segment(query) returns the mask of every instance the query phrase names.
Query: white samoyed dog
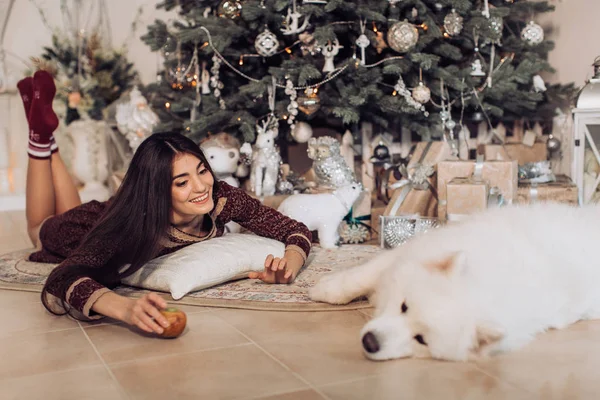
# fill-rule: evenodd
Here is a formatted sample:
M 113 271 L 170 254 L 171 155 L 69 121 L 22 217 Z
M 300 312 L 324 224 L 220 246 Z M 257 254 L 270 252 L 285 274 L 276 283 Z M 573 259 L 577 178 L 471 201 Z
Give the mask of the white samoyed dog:
M 600 260 L 597 255 L 600 244 L 600 206 L 575 207 L 549 203 L 530 206 L 513 206 L 488 210 L 459 223 L 450 224 L 415 238 L 395 249 L 384 251 L 365 264 L 324 276 L 308 293 L 313 300 L 337 304 L 347 303 L 358 297 L 367 295 L 375 308 L 374 316 L 361 331 L 363 349 L 367 357 L 376 361 L 406 357 L 422 357 L 458 361 L 465 361 L 499 352 L 514 350 L 526 344 L 539 333 L 551 328 L 560 329 L 579 320 L 600 318 Z

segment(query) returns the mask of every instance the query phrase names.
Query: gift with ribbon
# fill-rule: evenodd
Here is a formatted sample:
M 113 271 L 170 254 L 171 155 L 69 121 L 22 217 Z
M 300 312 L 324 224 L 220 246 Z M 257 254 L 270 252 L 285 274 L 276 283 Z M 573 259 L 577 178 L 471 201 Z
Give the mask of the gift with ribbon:
M 451 222 L 462 220 L 469 215 L 486 210 L 488 208 L 502 206 L 504 203 L 504 199 L 500 191 L 497 187 L 490 187 L 489 183 L 482 178 L 483 163 L 481 159 L 476 164 L 475 173 L 470 177 L 464 178 L 460 177 L 454 178 L 447 184 L 447 212 L 446 219 Z
M 556 175 L 556 180 L 552 182 L 540 183 L 533 182 L 527 183 L 521 182 L 518 188 L 516 202 L 518 204 L 531 204 L 539 202 L 554 202 L 567 204 L 578 205 L 578 188 L 567 175 Z
M 548 152 L 546 143 L 540 142 L 536 142 L 531 146 L 521 143 L 506 143 L 501 145 L 491 144 L 480 145 L 477 150 L 478 154 L 483 154 L 485 161 L 503 161 L 516 160 L 520 166 L 529 163 L 544 161 L 548 159 Z
M 393 190 L 392 198 L 386 208 L 384 215 L 392 216 L 397 215 L 415 215 L 435 217 L 437 213 L 438 194 L 436 187 L 436 164 L 451 157 L 451 150 L 448 143 L 440 141 L 438 142 L 419 142 L 414 154 L 408 165 L 398 166 L 403 179 L 388 185 L 389 189 Z
M 478 189 L 480 202 L 486 201 L 486 208 L 500 204 L 511 205 L 515 200 L 517 195 L 518 181 L 518 165 L 516 160 L 512 161 L 484 161 L 482 156 L 480 155 L 477 160 L 459 161 L 446 161 L 438 163 L 438 173 L 437 186 L 439 199 L 438 208 L 438 217 L 443 220 L 446 220 L 448 214 L 464 214 L 460 209 L 448 210 L 448 202 L 450 201 L 448 193 L 448 185 L 454 178 L 464 178 L 471 179 L 471 182 L 476 181 L 485 182 L 488 188 L 487 195 L 484 196 L 481 188 Z

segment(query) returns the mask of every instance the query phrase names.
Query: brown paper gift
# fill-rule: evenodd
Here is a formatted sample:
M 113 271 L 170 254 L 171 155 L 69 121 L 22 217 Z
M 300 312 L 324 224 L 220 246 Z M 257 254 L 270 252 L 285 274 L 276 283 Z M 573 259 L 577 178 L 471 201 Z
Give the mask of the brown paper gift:
M 342 222 L 339 230 L 342 243 L 362 243 L 371 239 L 371 212 L 372 199 L 370 190 L 364 190 L 359 196 L 352 206 L 350 217 L 347 216 Z M 358 240 L 357 235 L 347 234 L 350 229 L 358 230 L 365 235 Z
M 518 164 L 522 165 L 533 162 L 545 161 L 548 157 L 547 148 L 545 143 L 536 142 L 531 147 L 521 143 L 507 143 L 503 145 L 481 145 L 478 151 L 479 154 L 483 154 L 486 161 L 496 161 L 517 160 Z
M 480 178 L 488 183 L 489 187 L 497 187 L 504 198 L 504 204 L 508 205 L 513 203 L 517 197 L 518 179 L 518 165 L 516 160 L 511 161 L 486 161 L 482 163 L 481 174 Z M 439 201 L 438 208 L 438 218 L 445 220 L 447 212 L 446 208 L 447 200 L 447 184 L 453 179 L 458 177 L 467 178 L 473 176 L 475 170 L 476 160 L 459 161 L 446 161 L 438 163 L 437 182 L 437 188 Z
M 415 171 L 422 166 L 429 167 L 431 172 L 427 180 L 427 184 L 421 186 L 418 190 L 410 179 L 404 179 L 394 184 L 398 187 L 393 191 L 392 197 L 383 215 L 416 215 L 433 217 L 437 216 L 437 198 L 436 185 L 437 181 L 435 172 L 440 161 L 446 160 L 451 157 L 451 148 L 447 142 L 439 141 L 432 142 L 419 142 L 416 147 L 410 162 L 409 162 L 405 172 L 412 176 Z
M 537 202 L 555 202 L 576 205 L 578 205 L 578 187 L 572 182 L 570 178 L 564 175 L 558 175 L 556 178 L 556 182 L 551 182 L 539 184 L 519 184 L 516 202 L 518 204 L 529 204 Z
M 489 187 L 487 182 L 470 178 L 453 178 L 447 185 L 447 220 L 452 221 L 462 219 L 464 216 L 485 210 L 488 204 Z

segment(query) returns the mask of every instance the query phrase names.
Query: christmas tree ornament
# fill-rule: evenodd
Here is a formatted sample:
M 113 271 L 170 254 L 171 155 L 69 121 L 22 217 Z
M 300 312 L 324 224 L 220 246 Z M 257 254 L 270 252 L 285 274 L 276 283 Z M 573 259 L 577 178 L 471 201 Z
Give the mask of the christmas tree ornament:
M 403 0 L 388 0 L 388 3 L 393 7 L 398 3 L 402 1 Z
M 279 46 L 279 42 L 275 34 L 270 31 L 266 26 L 264 31 L 258 35 L 255 41 L 255 48 L 257 52 L 260 56 L 267 57 L 274 56 L 272 55 L 276 54 Z
M 282 33 L 285 35 L 291 35 L 300 33 L 304 31 L 308 25 L 310 16 L 306 17 L 300 26 L 300 19 L 304 16 L 297 11 L 296 0 L 292 0 L 292 8 L 288 7 L 287 15 L 284 23 L 285 27 L 281 29 Z
M 304 95 L 298 97 L 297 101 L 298 103 L 298 108 L 304 113 L 309 116 L 313 114 L 320 109 L 320 99 L 318 96 L 316 89 L 309 88 L 305 90 Z
M 526 26 L 521 32 L 521 36 L 524 41 L 529 45 L 534 46 L 539 44 L 543 42 L 544 38 L 544 32 L 543 28 L 532 20 Z
M 461 33 L 463 26 L 463 17 L 458 14 L 455 9 L 451 9 L 453 10 L 444 18 L 444 27 L 447 33 L 451 36 L 455 36 Z
M 561 146 L 561 144 L 560 140 L 556 138 L 551 134 L 550 134 L 546 143 L 547 150 L 548 150 L 551 156 L 553 155 L 560 150 Z
M 373 164 L 382 164 L 391 161 L 391 156 L 389 148 L 381 141 L 373 150 L 373 154 L 370 160 Z
M 322 50 L 317 44 L 316 41 L 311 33 L 307 32 L 302 32 L 298 37 L 301 43 L 300 48 L 303 56 L 309 55 L 314 55 Z
M 413 89 L 412 94 L 412 98 L 418 102 L 422 104 L 428 103 L 431 98 L 431 93 L 430 89 L 426 86 L 424 84 L 422 80 L 422 71 L 420 68 L 420 78 L 419 85 L 415 88 Z
M 333 60 L 335 56 L 340 52 L 338 51 L 344 47 L 339 44 L 337 37 L 333 42 L 329 41 L 326 46 L 321 49 L 321 51 L 325 58 L 325 62 L 322 72 L 331 72 L 335 71 L 335 66 Z
M 366 55 L 365 51 L 368 46 L 370 45 L 370 42 L 365 33 L 366 24 L 366 20 L 364 21 L 360 21 L 360 24 L 361 34 L 356 41 L 356 45 L 361 49 L 361 65 L 366 65 Z
M 210 89 L 210 74 L 207 69 L 206 66 L 206 62 L 203 62 L 202 65 L 201 79 L 202 93 L 203 94 L 205 95 L 210 94 L 211 90 Z
M 313 135 L 313 131 L 311 126 L 307 123 L 302 121 L 295 124 L 294 130 L 292 128 L 291 134 L 295 141 L 299 143 L 306 143 Z
M 533 83 L 534 91 L 539 93 L 540 92 L 545 92 L 547 89 L 545 83 L 543 79 L 540 75 L 535 75 L 533 78 Z
M 296 101 L 297 97 L 297 93 L 291 80 L 286 78 L 285 94 L 289 96 L 290 102 L 287 108 L 288 114 L 287 121 L 290 126 L 292 133 L 295 128 L 295 120 L 298 113 L 298 102 Z
M 477 58 L 473 61 L 471 68 L 471 72 L 470 75 L 476 77 L 482 77 L 486 75 L 482 68 L 481 60 Z
M 222 18 L 226 18 L 228 19 L 235 20 L 241 16 L 242 6 L 241 2 L 238 0 L 222 0 L 219 4 L 217 10 L 217 15 Z
M 387 38 L 388 44 L 392 49 L 400 53 L 403 53 L 408 51 L 415 46 L 418 41 L 419 35 L 417 28 L 406 20 L 404 21 L 394 23 L 389 29 Z
M 500 44 L 502 38 L 503 26 L 503 18 L 497 16 L 489 18 L 489 35 L 486 39 L 491 42 Z
M 223 81 L 220 81 L 220 70 L 221 60 L 218 56 L 214 55 L 212 58 L 213 64 L 211 71 L 212 75 L 210 78 L 210 86 L 214 89 L 213 93 L 214 97 L 219 99 L 219 103 L 220 109 L 224 110 L 226 107 L 225 101 L 221 97 L 221 91 L 224 87 Z
M 424 105 L 413 99 L 411 92 L 407 88 L 402 76 L 399 76 L 398 81 L 394 87 L 394 91 L 391 95 L 395 96 L 398 94 L 403 97 L 407 104 L 413 107 L 418 110 L 423 111 L 426 118 L 430 113 L 425 109 Z

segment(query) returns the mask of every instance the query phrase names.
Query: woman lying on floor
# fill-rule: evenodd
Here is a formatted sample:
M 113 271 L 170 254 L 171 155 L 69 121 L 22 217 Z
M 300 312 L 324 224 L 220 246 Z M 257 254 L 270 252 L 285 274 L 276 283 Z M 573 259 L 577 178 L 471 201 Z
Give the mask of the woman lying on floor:
M 38 250 L 28 258 L 36 262 L 60 263 L 49 276 L 42 292 L 42 302 L 49 311 L 57 315 L 69 314 L 78 319 L 91 320 L 107 316 L 136 326 L 145 331 L 161 333 L 168 323 L 158 310 L 166 307 L 166 302 L 156 294 L 149 294 L 137 299 L 122 297 L 111 290 L 120 284 L 122 278 L 131 274 L 153 258 L 175 251 L 189 245 L 223 235 L 225 224 L 233 220 L 256 234 L 283 242 L 287 246 L 283 258 L 266 257 L 264 272 L 250 272 L 249 278 L 271 283 L 291 283 L 305 262 L 311 248 L 311 235 L 306 226 L 266 206 L 239 189 L 217 180 L 202 152 L 194 142 L 180 134 L 154 134 L 144 141 L 135 153 L 121 186 L 114 197 L 103 203 L 95 201 L 83 204 L 59 154 L 53 135 L 59 121 L 51 106 L 56 91 L 52 76 L 44 71 L 38 71 L 31 77 L 18 82 L 30 128 L 29 134 L 26 213 L 30 238 Z

